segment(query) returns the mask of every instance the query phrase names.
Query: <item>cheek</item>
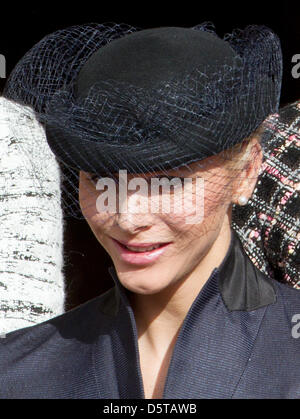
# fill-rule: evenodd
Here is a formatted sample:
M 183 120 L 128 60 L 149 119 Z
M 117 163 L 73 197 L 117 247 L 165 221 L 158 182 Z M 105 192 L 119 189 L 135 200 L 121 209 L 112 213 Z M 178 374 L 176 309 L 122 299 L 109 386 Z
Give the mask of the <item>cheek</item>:
M 107 234 L 112 230 L 112 226 L 115 225 L 115 221 L 112 215 L 105 213 L 99 213 L 97 212 L 92 214 L 88 211 L 85 211 L 84 216 L 91 230 L 101 246 L 105 248 L 109 254 L 109 250 L 106 245 L 107 243 Z
M 220 228 L 227 213 L 230 200 L 230 193 L 228 193 L 228 187 L 227 182 L 213 181 L 212 177 L 207 182 L 203 181 L 203 188 L 198 190 L 198 195 L 195 194 L 191 195 L 189 200 L 185 202 L 185 209 L 181 211 L 176 211 L 172 214 L 163 214 L 164 223 L 168 225 L 177 239 L 177 243 L 183 248 L 190 249 L 192 253 L 193 249 L 199 245 L 198 241 L 202 242 L 205 238 L 210 241 L 210 236 L 213 236 Z
M 79 201 L 82 213 L 90 227 L 98 239 L 100 238 L 101 234 L 107 227 L 107 225 L 113 223 L 113 215 L 106 212 L 99 212 L 96 205 L 97 199 L 99 195 L 99 191 L 96 190 L 93 184 L 88 180 L 82 179 L 79 186 Z
M 231 203 L 232 187 L 232 180 L 226 171 L 220 171 L 220 170 L 214 173 L 205 180 L 204 189 L 205 216 L 207 218 L 213 217 L 214 215 L 221 214 L 226 212 L 229 204 Z
M 231 201 L 230 197 L 231 195 L 231 184 L 227 176 L 216 173 L 205 179 L 201 178 L 184 188 L 184 193 L 180 195 L 175 193 L 172 197 L 172 209 L 170 214 L 166 214 L 165 217 L 168 223 L 181 230 L 189 229 L 192 224 L 198 225 L 203 223 L 212 222 L 213 217 L 219 217 L 226 213 L 228 206 Z
M 115 225 L 115 219 L 116 215 L 114 214 L 110 214 L 106 212 L 98 212 L 97 209 L 95 211 L 95 203 L 94 201 L 93 206 L 87 207 L 83 210 L 83 214 L 90 227 L 94 233 L 96 237 L 100 240 L 101 236 L 105 233 L 112 228 L 113 225 Z
M 92 216 L 96 209 L 95 205 L 96 195 L 95 190 L 91 184 L 91 182 L 83 175 L 80 176 L 79 187 L 79 202 L 81 210 L 85 218 L 90 218 Z

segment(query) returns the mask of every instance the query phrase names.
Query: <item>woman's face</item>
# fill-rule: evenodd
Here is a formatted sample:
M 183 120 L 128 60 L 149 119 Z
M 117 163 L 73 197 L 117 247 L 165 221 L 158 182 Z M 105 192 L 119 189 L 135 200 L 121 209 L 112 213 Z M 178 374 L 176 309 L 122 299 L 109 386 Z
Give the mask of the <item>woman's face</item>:
M 120 191 L 117 186 L 117 211 L 111 211 L 99 210 L 98 199 L 105 192 L 96 189 L 95 180 L 91 174 L 80 171 L 79 199 L 82 212 L 100 244 L 104 247 L 111 257 L 121 283 L 128 289 L 136 293 L 147 294 L 157 293 L 172 284 L 186 277 L 195 270 L 215 241 L 226 222 L 228 226 L 228 215 L 231 208 L 232 192 L 232 179 L 218 155 L 201 161 L 201 168 L 197 162 L 190 165 L 191 171 L 186 168 L 171 171 L 167 174 L 172 178 L 178 176 L 185 179 L 193 179 L 193 194 L 190 183 L 185 190 L 187 198 L 181 208 L 179 204 L 184 197 L 177 191 L 169 193 L 170 211 L 162 210 L 162 202 L 166 197 L 166 193 L 153 194 L 149 192 L 147 196 L 138 189 L 127 191 L 127 195 L 118 202 Z M 151 203 L 159 196 L 160 200 L 159 211 L 144 210 L 144 212 L 136 211 L 142 199 L 151 207 Z M 150 180 L 155 176 L 159 179 L 163 174 L 154 173 L 146 176 L 150 192 Z M 196 177 L 203 179 L 203 187 L 196 189 Z M 139 178 L 139 175 L 127 175 L 127 182 L 133 179 Z M 199 214 L 199 208 L 203 204 L 204 211 L 203 218 Z M 150 250 L 149 246 L 159 246 L 155 249 Z

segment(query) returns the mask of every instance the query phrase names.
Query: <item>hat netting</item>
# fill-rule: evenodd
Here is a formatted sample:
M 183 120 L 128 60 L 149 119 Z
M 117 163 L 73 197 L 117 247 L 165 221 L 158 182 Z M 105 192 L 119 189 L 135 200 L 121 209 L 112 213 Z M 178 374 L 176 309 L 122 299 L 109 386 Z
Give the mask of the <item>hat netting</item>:
M 79 72 L 91 56 L 100 48 L 115 40 L 141 30 L 126 24 L 100 24 L 92 23 L 63 29 L 46 36 L 23 57 L 13 71 L 7 83 L 4 94 L 8 98 L 33 107 L 39 120 L 46 126 L 50 145 L 57 157 L 62 169 L 62 202 L 65 214 L 80 218 L 89 211 L 101 213 L 95 202 L 105 189 L 99 189 L 104 178 L 111 179 L 116 199 L 116 207 L 107 206 L 105 221 L 99 215 L 99 222 L 112 228 L 118 225 L 118 215 L 124 202 L 120 202 L 120 170 L 125 170 L 128 176 L 126 182 L 134 178 L 137 188 L 130 196 L 135 195 L 138 203 L 150 204 L 151 200 L 168 196 L 171 209 L 168 215 L 170 232 L 180 235 L 177 217 L 170 214 L 180 207 L 184 197 L 190 200 L 191 205 L 197 202 L 197 193 L 205 193 L 202 202 L 204 212 L 203 229 L 195 228 L 196 223 L 191 222 L 189 228 L 189 240 L 199 240 L 199 235 L 219 226 L 220 207 L 229 205 L 233 186 L 238 180 L 242 180 L 249 163 L 254 161 L 260 149 L 248 142 L 255 136 L 259 141 L 265 153 L 276 130 L 276 120 L 279 104 L 282 69 L 282 60 L 280 43 L 276 35 L 264 26 L 251 26 L 224 36 L 223 40 L 230 45 L 235 55 L 233 59 L 218 66 L 207 64 L 206 68 L 193 68 L 178 77 L 171 77 L 149 88 L 108 78 L 95 83 L 84 97 L 76 96 L 76 83 Z M 131 235 L 139 231 L 142 217 L 149 224 L 148 211 L 138 211 L 137 215 L 127 215 L 132 226 Z M 152 179 L 159 180 L 166 178 L 166 190 L 160 187 L 149 197 Z M 204 23 L 193 28 L 197 31 L 203 31 L 217 37 L 213 24 Z M 198 178 L 204 179 L 204 189 L 195 189 L 184 179 L 190 179 L 194 182 Z M 239 223 L 234 222 L 233 226 L 243 236 L 241 214 L 235 213 Z M 84 171 L 81 182 L 81 200 L 79 208 L 79 170 Z M 260 264 L 260 268 L 267 272 L 267 265 Z M 185 184 L 189 193 L 184 195 Z M 161 200 L 158 213 L 162 212 Z M 145 184 L 149 187 L 145 196 Z M 101 207 L 104 214 L 104 198 Z M 47 171 L 47 161 L 43 168 Z M 41 172 L 36 172 L 37 180 Z

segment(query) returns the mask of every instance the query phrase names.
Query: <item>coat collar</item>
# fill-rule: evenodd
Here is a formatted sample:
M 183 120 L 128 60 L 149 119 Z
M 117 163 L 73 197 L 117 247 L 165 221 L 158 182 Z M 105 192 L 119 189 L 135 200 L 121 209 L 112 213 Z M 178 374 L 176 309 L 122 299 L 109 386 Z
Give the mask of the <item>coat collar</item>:
M 163 398 L 234 398 L 245 369 L 249 362 L 256 339 L 269 304 L 275 302 L 275 294 L 271 280 L 254 268 L 235 233 L 232 232 L 231 242 L 223 262 L 213 270 L 210 277 L 206 282 L 193 302 L 180 328 L 170 362 L 164 386 Z M 107 335 L 111 340 L 111 348 L 109 352 L 111 363 L 105 362 L 109 369 L 115 371 L 115 384 L 108 389 L 107 380 L 103 380 L 103 340 L 101 339 L 95 349 L 95 358 L 100 360 L 98 387 L 100 394 L 115 398 L 144 398 L 144 389 L 139 357 L 138 336 L 134 313 L 127 297 L 127 291 L 119 281 L 115 269 L 111 266 L 110 271 L 116 285 L 101 298 L 101 311 L 105 310 L 110 319 Z M 113 362 L 114 368 L 110 367 Z
M 276 301 L 276 295 L 272 280 L 256 268 L 245 252 L 241 242 L 236 232 L 232 230 L 230 246 L 224 259 L 217 269 L 219 273 L 219 287 L 222 298 L 225 305 L 229 311 L 241 310 L 244 311 L 251 311 L 272 304 Z
M 213 270 L 211 275 L 207 281 L 208 284 L 217 273 L 219 290 L 226 308 L 230 311 L 252 311 L 265 306 L 275 303 L 276 299 L 275 289 L 270 279 L 255 267 L 245 252 L 241 242 L 236 232 L 232 229 L 230 245 L 227 252 L 221 264 Z M 106 303 L 103 305 L 103 309 L 107 314 L 116 315 L 121 300 L 128 306 L 127 289 L 119 281 L 114 265 L 108 269 L 114 281 L 116 286 L 107 293 Z

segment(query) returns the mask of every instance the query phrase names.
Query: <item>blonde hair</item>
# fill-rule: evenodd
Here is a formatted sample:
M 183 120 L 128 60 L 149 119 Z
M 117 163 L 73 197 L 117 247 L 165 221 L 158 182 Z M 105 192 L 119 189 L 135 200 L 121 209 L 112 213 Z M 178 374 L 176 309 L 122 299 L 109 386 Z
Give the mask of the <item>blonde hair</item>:
M 261 140 L 263 132 L 265 128 L 263 122 L 249 137 L 245 138 L 242 142 L 237 144 L 229 149 L 225 150 L 221 153 L 224 160 L 225 166 L 229 169 L 242 169 L 246 167 L 249 162 L 255 158 L 255 154 L 258 154 L 258 151 L 253 151 L 253 149 L 257 143 L 261 146 Z

